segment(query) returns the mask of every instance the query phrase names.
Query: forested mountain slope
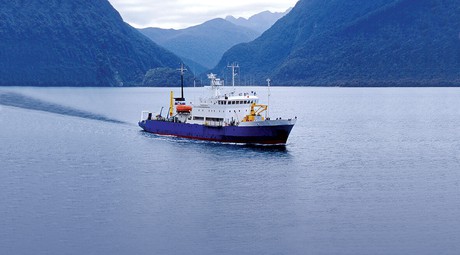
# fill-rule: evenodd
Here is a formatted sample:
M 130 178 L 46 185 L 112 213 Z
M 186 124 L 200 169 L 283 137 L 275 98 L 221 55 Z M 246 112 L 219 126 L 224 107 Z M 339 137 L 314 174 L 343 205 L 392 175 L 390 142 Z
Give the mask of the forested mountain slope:
M 460 86 L 460 4 L 454 0 L 336 0 L 327 1 L 317 0 L 300 0 L 292 11 L 276 23 L 260 37 L 252 42 L 238 45 L 227 51 L 214 71 L 220 73 L 229 71 L 225 68 L 227 63 L 237 61 L 246 74 L 251 74 L 259 84 L 263 84 L 266 78 L 271 77 L 273 84 L 284 85 L 358 86 Z
M 150 69 L 163 67 L 177 68 L 181 61 L 178 57 L 154 43 L 123 21 L 119 14 L 110 4 L 107 0 L 12 0 L 1 2 L 0 11 L 0 85 L 7 86 L 118 86 L 141 85 L 145 74 Z

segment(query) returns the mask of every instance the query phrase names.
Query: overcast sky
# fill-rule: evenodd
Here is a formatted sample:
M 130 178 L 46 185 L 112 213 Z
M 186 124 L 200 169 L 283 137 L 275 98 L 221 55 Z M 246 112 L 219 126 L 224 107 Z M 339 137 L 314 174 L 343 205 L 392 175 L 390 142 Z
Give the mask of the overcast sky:
M 283 12 L 290 7 L 293 7 L 298 0 L 202 0 L 198 1 L 182 0 L 109 0 L 112 5 L 118 10 L 126 22 L 137 28 L 151 27 L 172 28 L 178 29 L 200 24 L 208 20 L 219 17 L 224 18 L 228 15 L 232 15 L 236 17 L 243 17 L 247 18 L 253 15 L 266 10 L 274 12 Z

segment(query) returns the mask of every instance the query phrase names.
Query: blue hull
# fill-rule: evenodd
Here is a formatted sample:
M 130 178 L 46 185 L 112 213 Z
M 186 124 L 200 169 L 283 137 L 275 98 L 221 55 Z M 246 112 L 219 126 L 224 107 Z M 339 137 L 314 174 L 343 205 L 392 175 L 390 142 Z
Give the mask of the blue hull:
M 257 126 L 244 127 L 240 126 L 234 126 L 214 127 L 202 125 L 181 123 L 157 120 L 145 120 L 140 122 L 139 121 L 139 126 L 148 132 L 161 135 L 168 135 L 185 138 L 230 143 L 261 144 L 285 144 L 294 125 Z

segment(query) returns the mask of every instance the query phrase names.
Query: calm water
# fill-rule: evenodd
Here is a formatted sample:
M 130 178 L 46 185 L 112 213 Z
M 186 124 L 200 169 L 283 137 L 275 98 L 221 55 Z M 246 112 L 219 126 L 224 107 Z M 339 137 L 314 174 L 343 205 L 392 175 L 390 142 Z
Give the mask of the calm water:
M 140 131 L 136 124 L 142 109 L 157 111 L 168 104 L 169 89 L 127 88 L 0 88 L 0 254 L 327 254 L 460 254 L 460 88 L 385 88 L 381 89 L 333 88 L 272 88 L 272 117 L 299 117 L 285 149 L 215 144 L 154 136 Z M 202 89 L 185 89 L 188 100 L 198 99 Z M 265 88 L 257 88 L 262 99 L 266 98 Z

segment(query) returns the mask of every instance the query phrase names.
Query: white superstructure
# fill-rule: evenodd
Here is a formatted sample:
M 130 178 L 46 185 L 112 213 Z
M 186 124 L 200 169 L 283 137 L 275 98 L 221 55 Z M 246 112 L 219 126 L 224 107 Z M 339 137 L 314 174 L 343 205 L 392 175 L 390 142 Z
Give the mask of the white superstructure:
M 251 113 L 251 107 L 258 104 L 259 102 L 256 92 L 250 91 L 252 92 L 237 93 L 234 91 L 228 93 L 224 93 L 224 83 L 213 74 L 209 74 L 208 77 L 210 80 L 210 94 L 208 97 L 200 98 L 199 102 L 192 104 L 192 111 L 189 113 L 178 113 L 178 117 L 180 121 L 192 124 L 197 124 L 213 126 L 219 126 L 238 125 L 244 121 L 245 117 Z M 261 121 L 263 116 L 258 116 Z
M 144 111 L 138 125 L 146 131 L 160 135 L 169 135 L 186 138 L 201 140 L 231 143 L 279 145 L 285 145 L 291 131 L 296 122 L 296 118 L 292 119 L 282 119 L 271 120 L 268 115 L 268 105 L 259 104 L 259 99 L 255 91 L 247 92 L 237 93 L 233 85 L 227 93 L 224 89 L 224 82 L 216 77 L 214 74 L 209 74 L 210 84 L 208 88 L 209 96 L 200 98 L 198 102 L 187 104 L 183 95 L 183 67 L 181 68 L 181 97 L 174 98 L 173 92 L 171 90 L 170 99 L 170 106 L 166 118 L 160 114 L 155 116 L 150 112 Z M 238 66 L 234 63 L 232 66 L 233 79 L 232 84 L 234 84 L 235 70 Z

